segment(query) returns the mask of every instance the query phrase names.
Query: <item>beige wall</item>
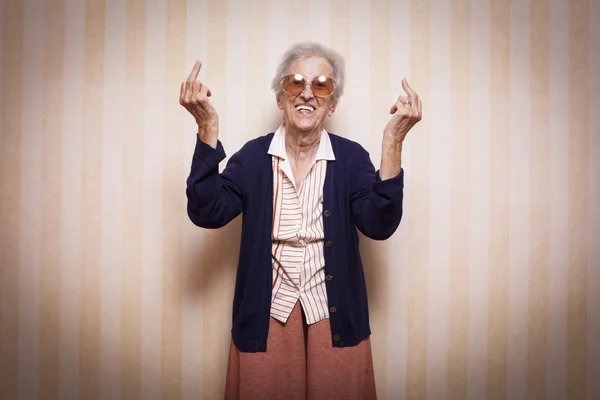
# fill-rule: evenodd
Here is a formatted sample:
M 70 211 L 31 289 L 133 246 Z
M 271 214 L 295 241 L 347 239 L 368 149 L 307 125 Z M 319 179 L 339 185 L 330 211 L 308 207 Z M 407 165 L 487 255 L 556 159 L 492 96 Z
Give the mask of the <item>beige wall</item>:
M 347 58 L 347 92 L 328 128 L 363 144 L 379 165 L 381 132 L 404 75 L 423 98 L 424 119 L 408 136 L 403 155 L 406 178 L 405 215 L 400 228 L 388 242 L 362 241 L 369 290 L 378 392 L 383 399 L 600 399 L 600 107 L 600 2 L 596 0 L 370 0 L 283 1 L 277 0 L 45 0 L 0 0 L 0 104 L 0 398 L 13 399 L 218 398 L 222 394 L 240 222 L 214 232 L 195 228 L 186 217 L 185 183 L 195 139 L 193 121 L 178 104 L 179 85 L 197 58 L 205 63 L 201 76 L 210 87 L 222 122 L 221 138 L 229 155 L 250 139 L 274 130 L 281 119 L 268 84 L 279 56 L 292 42 L 312 38 L 335 47 Z

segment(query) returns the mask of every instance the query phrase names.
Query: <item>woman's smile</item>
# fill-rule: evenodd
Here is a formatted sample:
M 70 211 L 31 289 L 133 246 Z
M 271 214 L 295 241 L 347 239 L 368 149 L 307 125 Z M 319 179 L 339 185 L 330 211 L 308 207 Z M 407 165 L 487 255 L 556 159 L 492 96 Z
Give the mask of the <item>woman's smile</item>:
M 310 104 L 299 104 L 295 106 L 295 108 L 299 114 L 308 116 L 312 114 L 316 109 L 316 107 Z

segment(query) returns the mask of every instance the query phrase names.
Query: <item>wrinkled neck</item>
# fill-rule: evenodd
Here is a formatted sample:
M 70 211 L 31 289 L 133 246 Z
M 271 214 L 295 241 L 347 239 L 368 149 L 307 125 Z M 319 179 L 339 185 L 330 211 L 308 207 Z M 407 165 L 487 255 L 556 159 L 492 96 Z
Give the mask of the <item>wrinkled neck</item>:
M 320 143 L 322 128 L 316 129 L 309 132 L 299 132 L 293 129 L 286 128 L 285 142 L 286 146 L 286 151 L 288 155 L 292 160 L 297 161 L 305 160 L 314 158 L 315 155 L 319 147 Z

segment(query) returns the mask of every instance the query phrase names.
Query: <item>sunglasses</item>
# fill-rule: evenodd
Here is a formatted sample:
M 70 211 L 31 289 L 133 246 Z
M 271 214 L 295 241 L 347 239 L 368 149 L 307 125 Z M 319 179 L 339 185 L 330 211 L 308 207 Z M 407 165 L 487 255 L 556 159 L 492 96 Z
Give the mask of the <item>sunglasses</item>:
M 302 93 L 305 89 L 307 82 L 310 86 L 313 94 L 318 97 L 327 97 L 331 95 L 335 88 L 335 81 L 331 78 L 322 75 L 314 78 L 309 83 L 303 75 L 299 74 L 291 74 L 283 78 L 282 83 L 282 87 L 283 91 L 290 95 L 296 96 Z

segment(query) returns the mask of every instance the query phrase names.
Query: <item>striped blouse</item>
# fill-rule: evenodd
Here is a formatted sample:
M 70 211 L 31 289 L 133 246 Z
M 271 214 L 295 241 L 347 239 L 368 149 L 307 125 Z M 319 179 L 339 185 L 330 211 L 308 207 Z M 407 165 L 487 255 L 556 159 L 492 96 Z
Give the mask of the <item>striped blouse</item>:
M 272 289 L 271 316 L 285 324 L 295 304 L 299 299 L 308 324 L 312 324 L 329 317 L 328 302 L 325 283 L 323 243 L 324 235 L 322 212 L 323 185 L 326 173 L 327 161 L 335 159 L 328 134 L 323 130 L 319 146 L 313 163 L 299 188 L 295 188 L 295 181 L 285 148 L 285 130 L 282 125 L 275 133 L 269 149 L 272 160 L 274 193 L 273 197 L 272 256 L 273 278 Z

